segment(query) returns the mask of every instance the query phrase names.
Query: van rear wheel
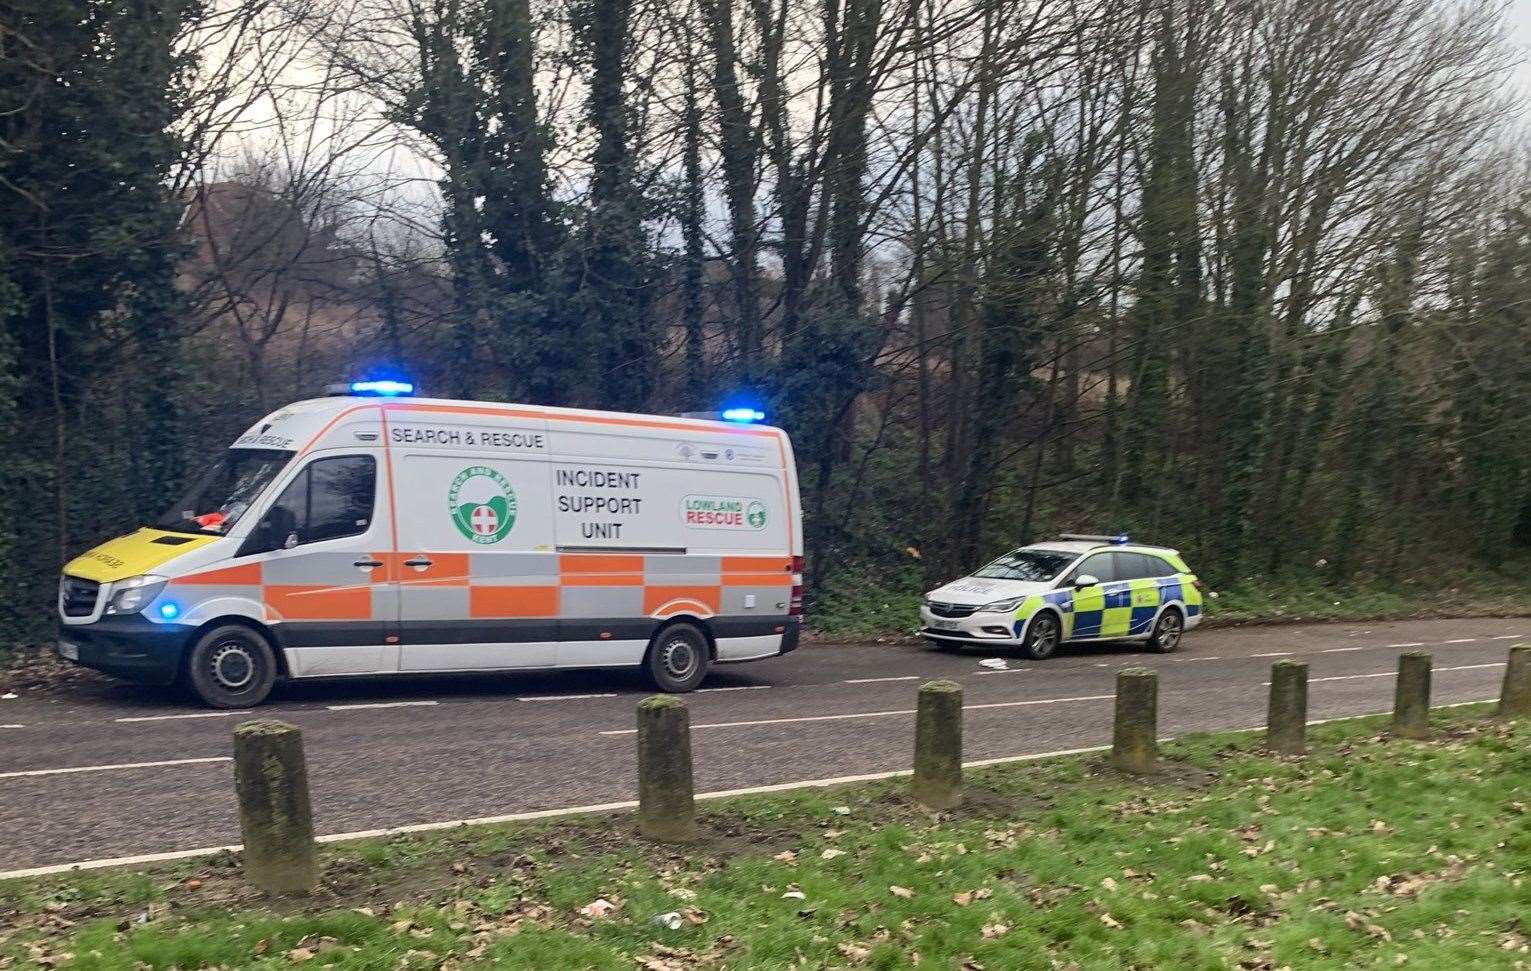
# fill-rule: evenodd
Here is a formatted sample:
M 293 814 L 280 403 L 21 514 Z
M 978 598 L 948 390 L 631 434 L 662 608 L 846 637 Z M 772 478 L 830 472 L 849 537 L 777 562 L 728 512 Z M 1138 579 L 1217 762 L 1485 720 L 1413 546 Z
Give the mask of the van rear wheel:
M 265 701 L 276 679 L 276 662 L 269 643 L 258 633 L 241 625 L 224 625 L 206 632 L 191 649 L 186 660 L 185 683 L 198 698 L 211 707 L 229 709 L 252 707 Z
M 669 693 L 687 693 L 698 687 L 705 678 L 709 664 L 709 644 L 703 632 L 693 624 L 681 622 L 664 628 L 651 642 L 645 664 L 647 678 L 658 690 Z

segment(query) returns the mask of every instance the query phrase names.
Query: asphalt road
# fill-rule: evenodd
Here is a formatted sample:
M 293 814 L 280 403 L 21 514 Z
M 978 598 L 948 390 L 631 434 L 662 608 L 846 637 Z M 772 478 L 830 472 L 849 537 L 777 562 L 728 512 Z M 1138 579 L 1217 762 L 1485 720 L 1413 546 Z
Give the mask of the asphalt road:
M 1008 658 L 1009 670 L 993 672 L 978 665 L 982 652 L 947 653 L 912 645 L 806 646 L 785 658 L 716 668 L 703 689 L 690 696 L 698 790 L 703 792 L 909 768 L 916 686 L 933 677 L 955 678 L 965 687 L 965 758 L 972 760 L 1085 747 L 1109 742 L 1114 672 L 1138 664 L 1160 671 L 1160 733 L 1257 726 L 1263 722 L 1269 666 L 1279 656 L 1300 657 L 1310 663 L 1310 719 L 1388 710 L 1398 653 L 1424 649 L 1435 655 L 1434 705 L 1496 698 L 1509 645 L 1531 639 L 1531 618 L 1241 628 L 1191 632 L 1177 653 L 1159 656 L 1128 645 L 1070 649 L 1043 663 Z M 295 684 L 283 688 L 259 712 L 303 727 L 317 827 L 327 834 L 634 799 L 634 703 L 647 693 L 635 674 L 579 673 Z M 101 680 L 47 695 L 0 701 L 0 871 L 234 843 L 239 840 L 230 763 L 231 729 L 246 715 L 211 712 L 166 692 Z

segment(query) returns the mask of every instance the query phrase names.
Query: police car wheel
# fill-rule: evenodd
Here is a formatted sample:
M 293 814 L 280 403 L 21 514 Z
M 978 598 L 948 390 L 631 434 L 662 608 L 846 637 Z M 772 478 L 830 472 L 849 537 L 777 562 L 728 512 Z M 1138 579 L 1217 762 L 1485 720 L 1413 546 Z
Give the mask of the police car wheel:
M 689 623 L 677 623 L 663 629 L 651 642 L 646 661 L 646 674 L 655 687 L 664 692 L 673 693 L 690 692 L 700 685 L 706 675 L 709 663 L 709 648 L 707 639 L 700 629 Z
M 256 705 L 265 700 L 276 679 L 276 663 L 270 647 L 259 634 L 243 626 L 230 625 L 212 629 L 198 640 L 186 658 L 185 683 L 200 700 L 214 708 L 239 708 Z
M 1178 609 L 1172 607 L 1162 612 L 1155 625 L 1153 633 L 1148 643 L 1151 649 L 1163 653 L 1174 651 L 1178 646 L 1184 631 L 1184 620 Z
M 1027 625 L 1023 650 L 1030 659 L 1041 660 L 1051 656 L 1056 650 L 1061 638 L 1060 628 L 1057 619 L 1051 612 L 1043 611 L 1035 615 Z

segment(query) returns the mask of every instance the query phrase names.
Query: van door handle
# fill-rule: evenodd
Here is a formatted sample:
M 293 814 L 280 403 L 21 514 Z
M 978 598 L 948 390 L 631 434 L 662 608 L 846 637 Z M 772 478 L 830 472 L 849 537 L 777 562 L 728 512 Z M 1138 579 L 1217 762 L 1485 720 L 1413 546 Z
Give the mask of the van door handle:
M 422 570 L 432 565 L 433 561 L 427 558 L 421 556 L 404 561 L 404 565 Z
M 383 565 L 381 561 L 374 559 L 361 559 L 354 562 L 354 566 L 364 569 L 374 569 Z

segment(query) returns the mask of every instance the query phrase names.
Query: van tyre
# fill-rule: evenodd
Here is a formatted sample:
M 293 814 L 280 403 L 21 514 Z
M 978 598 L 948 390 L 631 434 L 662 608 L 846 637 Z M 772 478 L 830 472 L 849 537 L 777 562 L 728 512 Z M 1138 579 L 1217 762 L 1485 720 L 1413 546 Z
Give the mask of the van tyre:
M 689 623 L 676 623 L 661 630 L 650 645 L 645 666 L 648 679 L 658 690 L 669 693 L 687 693 L 698 687 L 706 676 L 710 658 L 709 643 L 704 633 L 697 627 Z
M 1035 614 L 1027 624 L 1023 648 L 1027 657 L 1033 660 L 1040 660 L 1050 657 L 1055 653 L 1061 638 L 1061 629 L 1057 616 L 1050 611 L 1043 610 Z
M 276 663 L 270 644 L 258 633 L 241 625 L 226 625 L 211 629 L 198 639 L 187 655 L 184 682 L 197 697 L 211 707 L 229 709 L 251 707 L 262 703 L 270 693 L 276 677 Z
M 1159 653 L 1170 653 L 1178 647 L 1184 632 L 1184 617 L 1177 607 L 1169 607 L 1160 614 L 1148 643 L 1150 649 Z

